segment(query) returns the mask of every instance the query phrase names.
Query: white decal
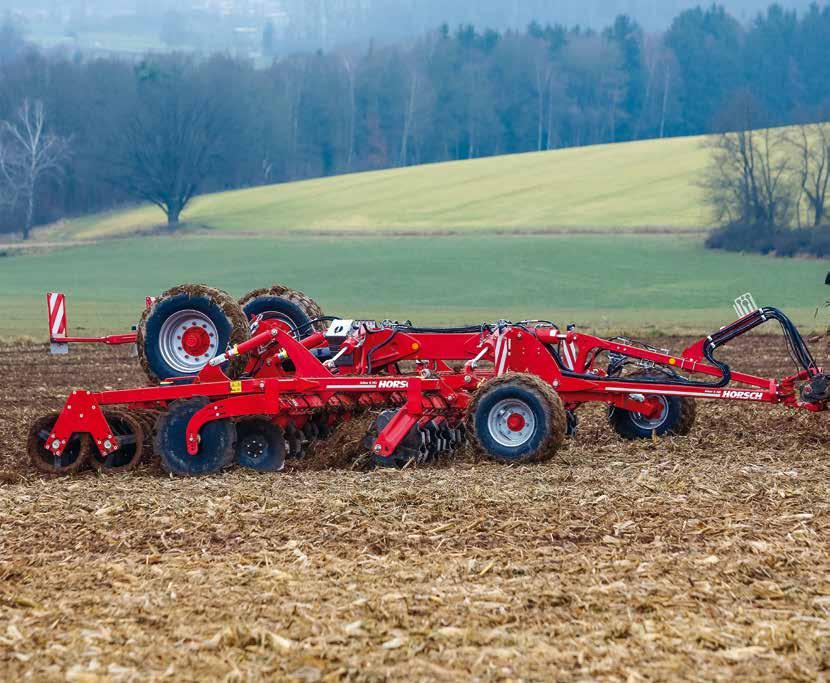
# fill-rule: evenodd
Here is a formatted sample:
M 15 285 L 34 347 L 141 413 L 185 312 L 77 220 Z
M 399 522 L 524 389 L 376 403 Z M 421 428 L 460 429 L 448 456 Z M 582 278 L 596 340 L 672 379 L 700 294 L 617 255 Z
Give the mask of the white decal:
M 380 380 L 377 385 L 379 389 L 407 389 L 409 385 L 408 380 Z
M 747 400 L 762 400 L 764 396 L 763 392 L 757 391 L 727 390 L 722 392 L 721 397 L 726 399 Z

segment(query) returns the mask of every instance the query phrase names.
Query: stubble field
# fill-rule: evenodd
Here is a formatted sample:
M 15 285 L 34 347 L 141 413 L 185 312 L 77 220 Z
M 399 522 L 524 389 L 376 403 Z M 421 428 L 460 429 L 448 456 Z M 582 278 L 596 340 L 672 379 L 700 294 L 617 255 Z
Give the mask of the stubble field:
M 403 471 L 295 470 L 279 475 L 255 475 L 237 470 L 206 479 L 174 480 L 149 467 L 127 476 L 82 475 L 69 479 L 44 479 L 26 467 L 22 445 L 28 423 L 39 414 L 59 407 L 70 387 L 122 387 L 141 383 L 136 362 L 119 349 L 76 352 L 51 360 L 42 345 L 0 345 L 0 606 L 0 678 L 7 680 L 178 680 L 287 678 L 301 680 L 563 680 L 720 679 L 816 680 L 830 671 L 830 419 L 740 404 L 702 404 L 691 437 L 623 444 L 608 430 L 602 409 L 586 410 L 577 435 L 552 463 L 508 469 L 463 453 L 454 463 Z M 744 369 L 767 373 L 787 370 L 782 354 L 767 350 L 777 341 L 757 336 L 739 352 Z M 665 344 L 681 349 L 685 340 L 666 339 Z

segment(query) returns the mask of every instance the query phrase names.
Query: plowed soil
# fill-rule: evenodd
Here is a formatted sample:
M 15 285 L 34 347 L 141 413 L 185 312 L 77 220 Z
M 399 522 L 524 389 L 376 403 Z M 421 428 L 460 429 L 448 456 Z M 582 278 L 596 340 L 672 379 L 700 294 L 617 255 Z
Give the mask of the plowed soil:
M 700 404 L 698 422 L 690 437 L 624 444 L 610 432 L 602 408 L 585 409 L 578 434 L 550 464 L 509 468 L 462 453 L 454 463 L 404 471 L 302 470 L 260 476 L 237 470 L 205 479 L 173 480 L 151 467 L 120 477 L 87 473 L 71 478 L 44 479 L 28 467 L 22 447 L 27 426 L 38 415 L 61 406 L 70 388 L 118 388 L 142 383 L 137 363 L 124 349 L 73 350 L 69 357 L 49 358 L 43 346 L 2 346 L 0 361 L 0 678 L 74 681 L 162 679 L 461 680 L 822 679 L 830 672 L 830 417 L 738 403 Z M 757 336 L 728 356 L 750 371 L 785 374 L 790 368 L 778 340 Z M 659 343 L 680 350 L 686 340 L 666 339 Z

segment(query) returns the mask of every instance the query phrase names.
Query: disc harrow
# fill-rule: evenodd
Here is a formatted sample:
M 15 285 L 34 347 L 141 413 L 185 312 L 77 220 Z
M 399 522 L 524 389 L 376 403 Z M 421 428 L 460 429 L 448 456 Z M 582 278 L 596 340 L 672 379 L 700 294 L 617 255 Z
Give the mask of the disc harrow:
M 42 417 L 31 426 L 27 445 L 34 467 L 51 474 L 72 474 L 88 466 L 108 474 L 133 470 L 153 455 L 167 472 L 182 476 L 209 475 L 236 464 L 257 471 L 282 471 L 286 460 L 307 458 L 321 441 L 337 437 L 339 426 L 361 416 L 375 415 L 362 443 L 376 467 L 423 465 L 448 456 L 470 443 L 494 461 L 517 464 L 542 462 L 556 456 L 568 436 L 576 439 L 579 407 L 590 402 L 608 405 L 609 427 L 625 439 L 683 436 L 694 428 L 696 400 L 723 400 L 770 404 L 817 413 L 828 410 L 830 383 L 792 322 L 779 309 L 748 307 L 737 320 L 676 354 L 623 338 L 605 339 L 546 321 L 498 322 L 456 328 L 420 328 L 406 322 L 343 319 L 321 314 L 321 308 L 304 294 L 279 286 L 251 292 L 238 302 L 222 291 L 203 285 L 181 285 L 148 302 L 136 334 L 87 339 L 66 337 L 66 323 L 54 320 L 52 308 L 56 301 L 65 312 L 65 296 L 50 294 L 50 327 L 64 332 L 50 340 L 60 353 L 73 342 L 136 343 L 150 386 L 102 392 L 74 391 L 61 412 Z M 780 379 L 758 377 L 732 369 L 716 357 L 717 349 L 769 321 L 779 323 L 797 373 Z

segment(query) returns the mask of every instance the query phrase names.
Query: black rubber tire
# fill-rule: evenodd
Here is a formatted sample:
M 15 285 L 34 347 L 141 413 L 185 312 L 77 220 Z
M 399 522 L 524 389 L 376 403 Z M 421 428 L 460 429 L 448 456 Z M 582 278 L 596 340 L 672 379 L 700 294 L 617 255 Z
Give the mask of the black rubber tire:
M 567 430 L 567 414 L 561 399 L 554 389 L 536 376 L 522 373 L 511 373 L 490 380 L 481 386 L 474 396 L 467 413 L 468 428 L 472 433 L 478 448 L 495 461 L 511 464 L 518 463 L 522 464 L 546 461 L 553 457 L 564 442 Z M 516 446 L 509 446 L 498 442 L 490 433 L 489 413 L 501 400 L 512 399 L 520 401 L 532 412 L 535 422 L 535 429 L 528 441 Z
M 92 448 L 89 459 L 91 467 L 101 473 L 113 473 L 130 471 L 138 467 L 142 460 L 145 452 L 145 427 L 138 414 L 134 415 L 124 411 L 105 411 L 105 416 L 114 436 L 119 439 L 120 449 L 103 457 L 97 448 Z
M 227 419 L 211 421 L 204 425 L 200 433 L 199 452 L 194 456 L 188 454 L 186 446 L 186 430 L 188 422 L 195 413 L 210 403 L 209 399 L 201 396 L 177 401 L 171 404 L 168 411 L 159 418 L 154 445 L 164 470 L 179 476 L 196 476 L 212 474 L 232 465 L 235 454 L 235 428 L 231 420 Z
M 323 316 L 322 309 L 315 301 L 302 292 L 279 284 L 275 284 L 270 287 L 251 291 L 238 301 L 243 308 L 253 299 L 261 297 L 276 297 L 294 304 L 304 313 L 308 320 L 315 320 Z M 308 334 L 315 331 L 324 331 L 328 324 L 319 320 L 313 324 L 313 329 L 309 329 Z M 304 331 L 302 336 L 307 336 Z
M 236 463 L 242 467 L 260 472 L 278 472 L 283 470 L 286 457 L 286 447 L 285 436 L 282 429 L 265 418 L 255 418 L 242 419 L 236 423 Z
M 684 436 L 690 434 L 696 419 L 696 404 L 694 400 L 688 397 L 676 396 L 660 396 L 667 406 L 667 410 L 661 423 L 657 427 L 647 428 L 636 423 L 636 417 L 634 413 L 613 406 L 609 408 L 608 414 L 610 423 L 619 436 L 626 440 L 650 439 L 654 436 Z M 652 373 L 630 375 L 629 379 L 663 377 Z
M 264 295 L 251 299 L 242 307 L 248 321 L 259 315 L 272 313 L 287 321 L 298 331 L 298 337 L 302 339 L 313 333 L 311 320 L 302 308 L 295 303 L 281 297 Z
M 27 440 L 27 450 L 31 461 L 34 467 L 44 473 L 65 475 L 72 474 L 81 470 L 87 462 L 91 451 L 94 447 L 89 434 L 74 434 L 70 437 L 69 442 L 60 457 L 56 459 L 53 454 L 44 447 L 45 440 L 58 420 L 59 413 L 51 413 L 36 420 L 30 427 Z
M 156 384 L 165 379 L 194 376 L 199 373 L 184 373 L 170 366 L 163 358 L 159 349 L 159 335 L 163 324 L 170 316 L 181 310 L 193 309 L 207 316 L 215 326 L 218 334 L 216 353 L 221 353 L 229 346 L 241 343 L 249 338 L 250 332 L 248 321 L 242 309 L 230 295 L 220 290 L 204 285 L 180 285 L 164 292 L 149 309 L 145 309 L 138 326 L 136 344 L 140 363 L 150 381 Z M 221 366 L 229 377 L 236 378 L 244 368 L 247 357 L 238 356 Z

